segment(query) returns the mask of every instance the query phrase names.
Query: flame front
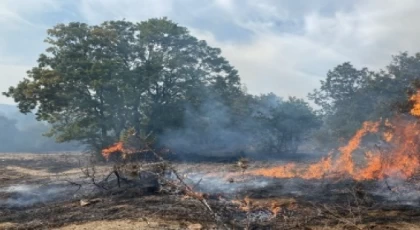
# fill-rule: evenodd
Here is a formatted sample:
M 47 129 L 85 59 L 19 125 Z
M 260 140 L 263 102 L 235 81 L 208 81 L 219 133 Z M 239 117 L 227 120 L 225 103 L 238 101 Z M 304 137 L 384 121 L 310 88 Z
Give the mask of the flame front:
M 420 128 L 420 90 L 409 99 L 413 104 L 409 117 L 399 116 L 383 122 L 364 122 L 362 126 L 349 141 L 347 145 L 343 146 L 338 149 L 338 156 L 333 157 L 333 152 L 318 162 L 308 165 L 304 165 L 292 163 L 266 169 L 257 169 L 248 172 L 248 174 L 278 178 L 292 178 L 297 177 L 305 179 L 338 178 L 352 178 L 356 180 L 366 180 L 383 179 L 389 177 L 395 177 L 406 179 L 414 175 L 420 167 L 420 138 L 419 140 Z M 380 137 L 384 144 L 386 143 L 385 147 L 378 147 L 365 151 L 364 161 L 359 162 L 355 162 L 353 158 L 356 150 L 360 150 L 363 138 L 368 134 L 375 134 Z M 135 151 L 124 146 L 123 142 L 119 142 L 107 148 L 102 150 L 102 154 L 107 160 L 112 154 L 119 153 L 124 158 Z
M 420 168 L 419 154 L 420 146 L 420 141 L 419 137 L 420 129 L 420 125 L 418 119 L 420 116 L 420 91 L 419 91 L 409 99 L 413 102 L 413 107 L 410 112 L 413 117 L 406 118 L 401 116 L 384 122 L 364 122 L 361 129 L 357 131 L 347 144 L 338 149 L 339 154 L 334 160 L 331 154 L 316 163 L 305 166 L 300 166 L 290 163 L 283 166 L 279 166 L 267 169 L 258 169 L 247 173 L 254 175 L 281 178 L 292 178 L 297 177 L 305 179 L 338 178 L 349 177 L 358 180 L 366 180 L 383 179 L 389 177 L 394 177 L 403 179 L 407 179 L 414 175 Z M 386 143 L 385 147 L 376 147 L 365 152 L 364 162 L 356 164 L 353 158 L 355 151 L 360 149 L 363 138 L 368 134 L 377 134 L 380 129 L 384 129 L 381 133 L 382 142 Z

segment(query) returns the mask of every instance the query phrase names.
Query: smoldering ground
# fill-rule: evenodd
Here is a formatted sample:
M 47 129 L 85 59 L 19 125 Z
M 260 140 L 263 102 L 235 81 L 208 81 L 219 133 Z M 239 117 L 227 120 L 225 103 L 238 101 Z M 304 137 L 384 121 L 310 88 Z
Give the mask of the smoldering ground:
M 72 196 L 76 191 L 75 187 L 68 184 L 62 183 L 57 183 L 53 184 L 47 184 L 43 185 L 35 184 L 17 184 L 8 186 L 4 188 L 0 188 L 0 207 L 7 208 L 22 207 L 26 207 L 41 203 L 42 204 L 58 200 L 67 200 L 73 198 Z

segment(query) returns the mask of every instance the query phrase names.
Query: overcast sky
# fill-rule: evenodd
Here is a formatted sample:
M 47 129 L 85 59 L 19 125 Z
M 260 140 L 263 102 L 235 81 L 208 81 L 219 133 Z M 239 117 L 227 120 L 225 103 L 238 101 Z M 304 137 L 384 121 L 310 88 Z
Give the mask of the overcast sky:
M 306 98 L 307 93 L 319 86 L 319 81 L 324 78 L 328 70 L 345 61 L 350 61 L 359 68 L 365 66 L 375 69 L 381 68 L 390 62 L 392 56 L 400 51 L 419 52 L 420 28 L 417 24 L 420 17 L 420 1 L 415 0 L 237 0 L 0 0 L 0 92 L 4 91 L 11 85 L 15 85 L 26 75 L 26 71 L 36 64 L 37 56 L 47 48 L 43 42 L 47 29 L 58 23 L 66 23 L 72 21 L 80 21 L 95 24 L 108 20 L 124 19 L 132 21 L 139 21 L 154 17 L 166 17 L 189 28 L 193 35 L 208 41 L 211 46 L 221 48 L 225 57 L 237 68 L 250 93 L 255 94 L 273 92 L 281 96 L 295 96 Z M 10 99 L 0 96 L 0 103 L 14 103 Z

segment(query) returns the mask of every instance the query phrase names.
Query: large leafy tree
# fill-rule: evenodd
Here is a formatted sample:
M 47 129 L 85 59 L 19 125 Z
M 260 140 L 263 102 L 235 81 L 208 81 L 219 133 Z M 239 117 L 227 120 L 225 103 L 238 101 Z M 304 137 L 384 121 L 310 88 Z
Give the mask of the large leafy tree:
M 169 128 L 181 127 L 184 121 L 183 116 L 186 102 L 196 108 L 209 95 L 216 97 L 228 106 L 235 103 L 234 97 L 242 95 L 240 80 L 236 70 L 222 57 L 220 49 L 209 47 L 205 41 L 201 41 L 192 36 L 185 27 L 180 26 L 165 18 L 135 23 L 124 21 L 111 21 L 92 26 L 82 23 L 60 24 L 49 30 L 46 41 L 49 46 L 45 53 L 40 55 L 37 66 L 28 71 L 28 76 L 15 87 L 11 87 L 4 94 L 17 102 L 21 112 L 28 113 L 36 109 L 37 120 L 46 121 L 53 126 L 49 133 L 61 142 L 77 140 L 88 144 L 96 149 L 100 149 L 118 139 L 124 130 L 134 128 L 136 133 L 153 131 L 158 134 Z
M 321 81 L 321 85 L 320 89 L 316 89 L 313 93 L 309 94 L 309 98 L 313 100 L 316 104 L 320 106 L 325 119 L 325 126 L 330 129 L 330 135 L 334 137 L 342 137 L 346 138 L 351 136 L 361 123 L 369 117 L 370 98 L 365 95 L 364 90 L 371 80 L 372 73 L 365 68 L 358 70 L 350 63 L 346 62 L 336 67 L 327 73 L 326 79 Z
M 337 107 L 355 97 L 359 90 L 365 86 L 369 80 L 369 72 L 366 68 L 359 70 L 355 68 L 348 61 L 336 67 L 332 70 L 328 72 L 325 80 L 321 80 L 321 85 L 320 90 L 316 89 L 313 93 L 309 94 L 310 99 L 314 100 L 314 102 L 320 106 L 325 114 L 331 114 L 337 111 Z

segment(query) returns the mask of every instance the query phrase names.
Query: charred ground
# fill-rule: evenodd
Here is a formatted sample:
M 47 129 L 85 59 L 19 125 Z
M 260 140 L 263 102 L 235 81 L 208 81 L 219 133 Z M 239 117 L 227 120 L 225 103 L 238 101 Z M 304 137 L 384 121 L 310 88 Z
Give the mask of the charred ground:
M 211 196 L 207 200 L 212 209 L 221 216 L 225 225 L 233 229 L 407 229 L 418 229 L 420 225 L 420 212 L 418 199 L 411 199 L 411 204 L 398 197 L 404 197 L 406 191 L 397 191 L 406 187 L 389 183 L 373 181 L 359 182 L 350 179 L 338 181 L 326 180 L 278 179 L 242 175 L 234 165 L 229 163 L 206 163 L 179 163 L 173 165 L 188 178 L 201 178 L 200 186 L 195 187 L 197 191 L 207 190 Z M 1 165 L 1 190 L 18 184 L 33 185 L 51 185 L 61 181 L 66 188 L 67 197 L 58 197 L 52 200 L 41 200 L 29 205 L 0 205 L 0 228 L 9 229 L 42 229 L 49 228 L 72 229 L 84 229 L 93 227 L 101 229 L 117 228 L 122 229 L 186 229 L 195 227 L 205 229 L 220 229 L 220 223 L 216 223 L 200 202 L 189 196 L 164 192 L 152 194 L 138 189 L 114 189 L 100 192 L 80 194 L 75 186 L 68 183 L 82 176 L 78 165 L 83 155 L 77 154 L 51 155 L 32 154 L 0 154 Z M 2 191 L 0 197 L 1 202 L 25 195 L 18 192 Z M 281 162 L 268 163 L 252 161 L 249 170 L 271 167 Z M 389 189 L 387 194 L 378 194 L 378 188 Z M 206 187 L 221 187 L 224 192 L 210 190 Z M 98 170 L 110 167 L 105 164 L 97 166 Z M 227 181 L 230 176 L 234 176 L 235 182 Z M 81 205 L 81 200 L 88 201 L 89 205 Z M 262 185 L 255 185 L 259 181 L 267 182 Z M 415 181 L 410 181 L 411 185 L 418 183 Z M 234 190 L 224 189 L 234 186 Z

